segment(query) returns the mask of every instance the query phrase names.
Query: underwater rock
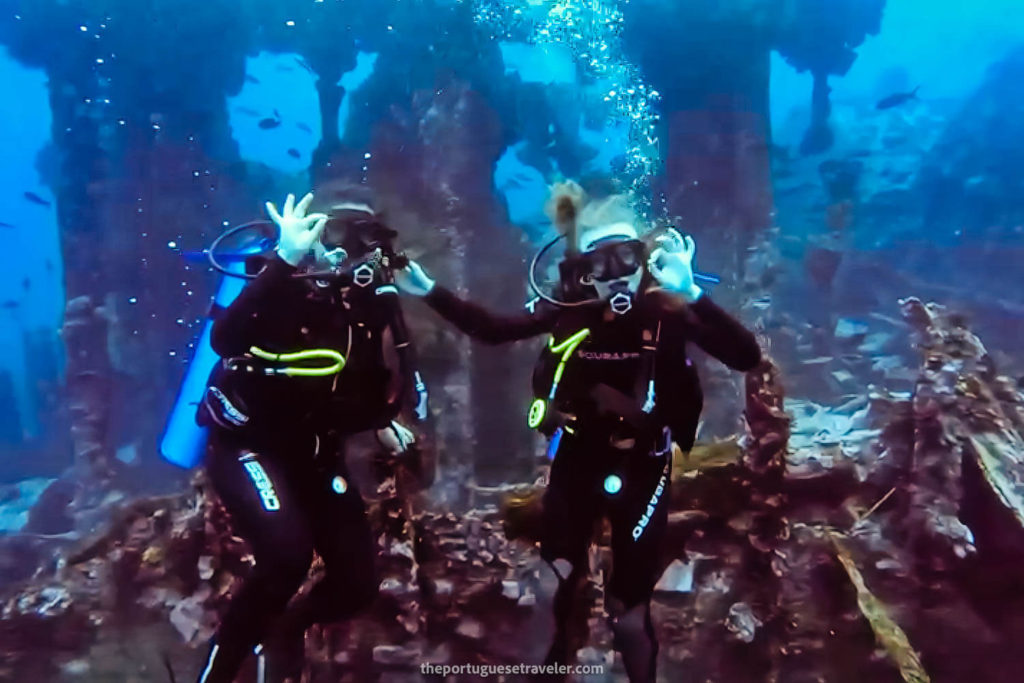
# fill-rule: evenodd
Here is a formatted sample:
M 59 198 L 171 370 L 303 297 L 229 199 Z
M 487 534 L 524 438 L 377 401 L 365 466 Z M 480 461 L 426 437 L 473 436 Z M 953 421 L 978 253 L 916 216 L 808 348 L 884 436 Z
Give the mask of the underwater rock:
M 12 484 L 0 485 L 0 534 L 13 532 L 21 530 L 29 520 L 30 511 L 44 493 L 55 480 L 46 478 L 33 478 L 23 480 Z
M 684 563 L 676 558 L 665 570 L 661 577 L 656 584 L 654 590 L 666 592 L 687 593 L 692 591 L 693 587 L 695 567 L 693 563 Z
M 1012 446 L 1024 419 L 1020 393 L 1009 379 L 999 377 L 981 343 L 956 315 L 907 299 L 904 314 L 918 332 L 923 361 L 914 394 L 866 388 L 832 408 L 784 397 L 781 372 L 768 360 L 745 378 L 747 436 L 705 447 L 709 453 L 728 452 L 714 468 L 692 468 L 673 482 L 664 572 L 651 608 L 667 671 L 690 670 L 709 680 L 741 680 L 741 667 L 755 667 L 759 681 L 776 671 L 782 680 L 801 680 L 814 675 L 839 679 L 843 663 L 854 662 L 867 681 L 898 681 L 897 659 L 919 649 L 924 662 L 944 661 L 938 639 L 929 639 L 923 599 L 936 584 L 950 611 L 942 623 L 975 623 L 979 618 L 958 597 L 948 575 L 973 535 L 991 534 L 989 526 L 964 527 L 961 500 L 985 499 L 1023 515 L 1020 466 Z M 307 638 L 308 670 L 315 680 L 337 680 L 339 670 L 364 681 L 382 668 L 413 674 L 419 661 L 490 661 L 503 657 L 517 660 L 537 646 L 551 593 L 540 580 L 543 565 L 533 543 L 512 543 L 503 532 L 508 515 L 533 518 L 539 498 L 535 487 L 510 488 L 507 504 L 455 512 L 419 509 L 424 500 L 399 498 L 400 478 L 388 473 L 368 512 L 379 533 L 382 594 L 375 607 L 349 623 L 312 630 Z M 21 539 L 36 577 L 0 592 L 0 670 L 18 672 L 22 680 L 46 680 L 55 670 L 78 667 L 93 640 L 107 638 L 115 626 L 157 619 L 178 634 L 180 655 L 194 661 L 251 559 L 243 542 L 233 536 L 225 513 L 199 476 L 187 493 L 159 498 L 112 501 L 104 510 L 111 519 L 93 536 L 38 548 Z M 869 591 L 887 606 L 886 634 L 901 628 L 907 640 L 887 656 L 877 656 L 869 622 L 829 539 L 832 528 L 842 530 L 846 551 Z M 590 557 L 594 576 L 588 587 L 590 635 L 580 658 L 608 663 L 612 648 L 603 618 L 603 584 L 608 568 L 608 537 L 602 533 Z M 960 473 L 965 460 L 980 466 L 974 483 Z
M 69 477 L 63 477 L 52 481 L 40 495 L 28 512 L 24 530 L 28 532 L 43 534 L 58 534 L 70 531 L 74 528 L 75 523 L 71 507 L 77 492 L 77 485 Z
M 40 556 L 32 582 L 26 586 L 6 588 L 0 595 L 5 606 L 0 628 L 23 628 L 24 640 L 4 640 L 0 660 L 11 659 L 15 671 L 25 670 L 24 658 L 37 655 L 42 646 L 48 654 L 48 666 L 56 667 L 62 658 L 72 658 L 111 624 L 135 620 L 141 624 L 159 614 L 176 626 L 181 634 L 197 642 L 209 636 L 217 607 L 224 604 L 223 592 L 217 586 L 231 582 L 229 568 L 244 568 L 239 545 L 227 542 L 229 534 L 218 505 L 206 499 L 201 481 L 197 479 L 195 488 L 179 496 L 135 500 L 104 509 L 110 518 L 95 535 L 75 542 L 74 536 L 51 548 L 48 556 Z M 199 581 L 197 567 L 202 549 L 213 549 L 219 570 L 211 582 Z
M 960 231 L 993 245 L 1014 239 L 1012 228 L 1024 221 L 1024 199 L 1019 191 L 1006 191 L 1012 187 L 1019 187 L 1019 180 L 1024 172 L 1024 158 L 1019 152 L 1019 141 L 1024 139 L 1024 90 L 1019 85 L 1024 77 L 1024 48 L 1018 47 L 987 71 L 984 81 L 957 111 L 923 162 L 919 178 L 919 189 L 927 200 L 926 221 L 932 234 L 940 239 Z M 983 269 L 999 256 L 994 253 L 991 259 L 984 259 L 979 264 Z M 1020 287 L 1019 269 L 1009 274 Z M 1008 282 L 999 282 L 1001 286 L 1014 287 Z M 1009 256 L 1016 266 L 1016 257 Z
M 915 422 L 915 466 L 921 474 L 912 499 L 914 506 L 937 535 L 949 537 L 952 551 L 959 558 L 974 551 L 973 534 L 958 518 L 962 500 L 980 495 L 994 496 L 1019 521 L 1019 543 L 1024 543 L 1024 487 L 1019 483 L 1024 477 L 1024 463 L 1020 455 L 1024 441 L 1021 431 L 1022 400 L 1019 393 L 1008 389 L 1011 380 L 997 375 L 993 360 L 982 343 L 967 327 L 964 318 L 936 304 L 928 304 L 912 298 L 901 301 L 904 315 L 914 328 L 924 363 L 913 399 Z M 964 491 L 962 480 L 964 458 L 973 459 L 982 472 L 987 491 Z
M 407 648 L 399 646 L 387 645 L 380 645 L 373 648 L 373 661 L 379 664 L 391 667 L 401 667 L 411 669 L 422 660 L 422 652 L 417 648 Z
M 755 616 L 751 607 L 747 603 L 734 603 L 730 608 L 726 621 L 726 627 L 728 631 L 734 634 L 736 638 L 746 643 L 753 642 L 757 629 L 764 624 Z
M 168 616 L 171 623 L 177 630 L 185 642 L 196 642 L 209 639 L 212 635 L 211 622 L 203 603 L 210 595 L 206 592 L 181 599 L 175 603 Z

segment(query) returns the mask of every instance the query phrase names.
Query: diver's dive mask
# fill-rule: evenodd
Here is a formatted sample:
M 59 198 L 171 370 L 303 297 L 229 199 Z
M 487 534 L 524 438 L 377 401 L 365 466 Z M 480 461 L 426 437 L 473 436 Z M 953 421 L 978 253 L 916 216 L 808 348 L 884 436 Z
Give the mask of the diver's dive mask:
M 613 313 L 621 315 L 631 310 L 643 277 L 643 265 L 646 255 L 646 248 L 642 240 L 613 238 L 614 240 L 603 240 L 593 245 L 591 250 L 581 254 L 589 272 L 584 277 L 584 282 L 593 286 L 601 299 L 607 301 Z
M 398 233 L 389 227 L 377 216 L 367 210 L 346 207 L 332 210 L 320 243 L 317 247 L 317 260 L 328 263 L 331 268 L 347 272 L 356 286 L 365 287 L 378 282 L 381 271 L 404 267 L 407 262 L 404 256 L 395 253 L 393 243 Z
M 645 245 L 639 240 L 627 240 L 607 243 L 581 255 L 584 260 L 589 267 L 589 274 L 595 281 L 606 282 L 630 276 L 636 273 L 642 266 L 646 251 Z

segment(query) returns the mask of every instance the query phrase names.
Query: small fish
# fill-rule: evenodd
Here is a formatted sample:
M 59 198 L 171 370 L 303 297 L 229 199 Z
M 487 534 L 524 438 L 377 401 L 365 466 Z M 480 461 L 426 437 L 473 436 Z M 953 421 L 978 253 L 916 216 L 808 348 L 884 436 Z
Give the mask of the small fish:
M 24 197 L 31 202 L 39 205 L 48 207 L 52 205 L 51 202 L 41 197 L 37 194 L 29 191 L 23 193 Z
M 31 280 L 27 277 L 23 279 L 22 285 L 24 290 L 29 291 L 31 288 Z
M 4 222 L 0 222 L 0 228 L 13 228 L 16 227 L 12 224 L 11 224 Z
M 52 272 L 54 269 L 54 265 L 51 261 L 47 259 L 44 264 L 47 271 L 48 271 Z
M 280 119 L 270 118 L 269 117 L 261 120 L 258 124 L 259 128 L 266 130 L 272 129 L 277 127 L 281 125 Z
M 304 58 L 300 56 L 296 56 L 295 60 L 298 65 L 310 73 L 315 75 L 315 72 L 312 68 Z
M 831 356 L 820 356 L 813 358 L 801 361 L 801 365 L 819 365 L 828 363 L 835 359 Z
M 301 157 L 301 156 L 300 152 L 296 149 L 295 148 L 291 148 L 287 150 L 287 154 L 292 157 L 297 159 Z
M 259 116 L 259 112 L 253 109 L 245 107 L 236 107 L 235 110 L 237 112 L 249 116 L 255 117 Z
M 296 122 L 296 127 L 308 133 L 312 134 L 312 128 L 306 124 L 301 122 Z
M 770 307 L 772 303 L 772 299 L 771 296 L 765 296 L 749 301 L 748 304 L 751 307 L 760 310 L 764 310 Z
M 13 300 L 5 300 L 2 305 L 3 308 L 9 310 L 13 310 L 20 307 L 20 302 Z
M 294 71 L 294 68 L 290 66 L 286 65 L 277 65 L 276 68 L 278 71 L 285 72 L 290 72 Z
M 888 96 L 877 103 L 876 109 L 883 110 L 897 107 L 911 100 L 917 99 L 917 93 L 921 86 L 917 86 L 913 91 L 902 93 L 898 93 Z
M 248 83 L 256 84 L 260 84 L 260 80 L 253 76 L 249 74 L 245 74 L 245 81 Z

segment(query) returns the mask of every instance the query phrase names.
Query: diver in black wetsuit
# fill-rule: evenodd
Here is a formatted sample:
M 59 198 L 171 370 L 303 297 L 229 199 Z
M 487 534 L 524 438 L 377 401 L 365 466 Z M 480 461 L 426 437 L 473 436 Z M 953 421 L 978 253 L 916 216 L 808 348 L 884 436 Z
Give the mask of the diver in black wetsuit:
M 374 429 L 383 446 L 400 453 L 412 442 L 412 434 L 395 421 L 409 377 L 408 345 L 396 289 L 390 282 L 390 242 L 396 235 L 380 222 L 367 203 L 349 201 L 332 204 L 328 214 L 305 214 L 313 198 L 312 193 L 297 203 L 290 194 L 281 213 L 269 202 L 266 209 L 281 231 L 276 255 L 265 260 L 258 275 L 228 308 L 216 314 L 211 343 L 222 359 L 212 374 L 196 418 L 210 429 L 205 465 L 213 486 L 229 512 L 238 533 L 251 544 L 256 564 L 224 615 L 198 679 L 200 683 L 232 682 L 249 653 L 258 653 L 259 680 L 299 680 L 303 660 L 304 632 L 309 625 L 347 618 L 373 601 L 379 588 L 374 568 L 375 548 L 362 499 L 345 466 L 341 447 L 347 435 Z M 324 577 L 286 611 L 286 607 L 305 579 L 315 551 L 325 562 Z M 404 367 L 397 373 L 390 372 L 385 357 L 385 337 L 392 336 Z M 321 275 L 303 277 L 312 268 Z
M 543 503 L 544 534 L 540 551 L 560 580 L 554 603 L 556 635 L 545 663 L 567 664 L 575 651 L 569 621 L 577 588 L 587 572 L 586 558 L 595 522 L 607 514 L 612 526 L 613 571 L 607 587 L 607 607 L 616 643 L 632 683 L 654 682 L 657 648 L 648 605 L 657 579 L 660 543 L 666 524 L 672 440 L 686 451 L 692 446 L 703 401 L 697 373 L 685 350 L 690 341 L 735 370 L 750 371 L 760 363 L 760 350 L 753 334 L 722 310 L 696 285 L 692 268 L 694 241 L 671 230 L 649 257 L 636 231 L 636 216 L 621 197 L 585 204 L 580 187 L 569 183 L 551 205 L 571 208 L 573 232 L 581 230 L 575 255 L 571 238 L 562 270 L 564 292 L 585 291 L 587 299 L 572 306 L 554 306 L 540 301 L 529 314 L 499 317 L 435 284 L 414 262 L 395 278 L 401 290 L 421 297 L 442 316 L 473 337 L 494 345 L 546 333 L 552 335 L 534 372 L 535 401 L 530 411 L 530 425 L 550 435 L 556 450 Z M 551 215 L 557 225 L 566 219 Z

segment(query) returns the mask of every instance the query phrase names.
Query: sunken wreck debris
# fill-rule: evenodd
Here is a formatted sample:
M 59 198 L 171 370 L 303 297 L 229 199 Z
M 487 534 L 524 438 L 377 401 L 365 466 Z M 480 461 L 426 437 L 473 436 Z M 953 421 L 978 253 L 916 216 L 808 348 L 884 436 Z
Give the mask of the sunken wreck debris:
M 62 333 L 67 352 L 67 387 L 75 461 L 95 468 L 100 471 L 108 469 L 113 455 L 108 442 L 109 408 L 112 391 L 112 370 L 107 344 L 107 319 L 102 308 L 98 306 L 87 295 L 68 301 Z
M 841 415 L 784 399 L 781 371 L 768 360 L 745 378 L 747 435 L 676 453 L 664 566 L 652 606 L 664 680 L 766 681 L 1004 681 L 1024 663 L 1012 643 L 1024 636 L 1024 605 L 1012 587 L 1024 580 L 1024 401 L 1016 384 L 999 375 L 989 354 L 961 316 L 912 298 L 901 302 L 903 317 L 914 332 L 922 363 L 911 392 L 897 393 L 875 386 L 843 408 L 851 413 L 831 441 L 810 439 L 806 422 L 835 427 Z M 232 536 L 224 511 L 199 475 L 185 494 L 108 503 L 108 521 L 93 533 L 18 535 L 36 566 L 0 588 L 0 675 L 19 680 L 61 680 L 69 674 L 162 681 L 166 659 L 179 675 L 190 675 L 223 607 L 252 561 L 244 542 Z M 552 589 L 528 532 L 510 542 L 507 512 L 494 505 L 458 514 L 428 509 L 423 483 L 402 464 L 389 463 L 368 487 L 371 519 L 377 532 L 382 596 L 368 613 L 344 625 L 313 628 L 307 636 L 307 673 L 311 681 L 359 681 L 386 672 L 399 677 L 416 675 L 420 663 L 517 662 L 545 649 Z M 607 681 L 622 676 L 603 617 L 603 581 L 607 575 L 608 537 L 602 532 L 591 556 L 592 571 L 581 621 L 580 661 L 608 664 Z

